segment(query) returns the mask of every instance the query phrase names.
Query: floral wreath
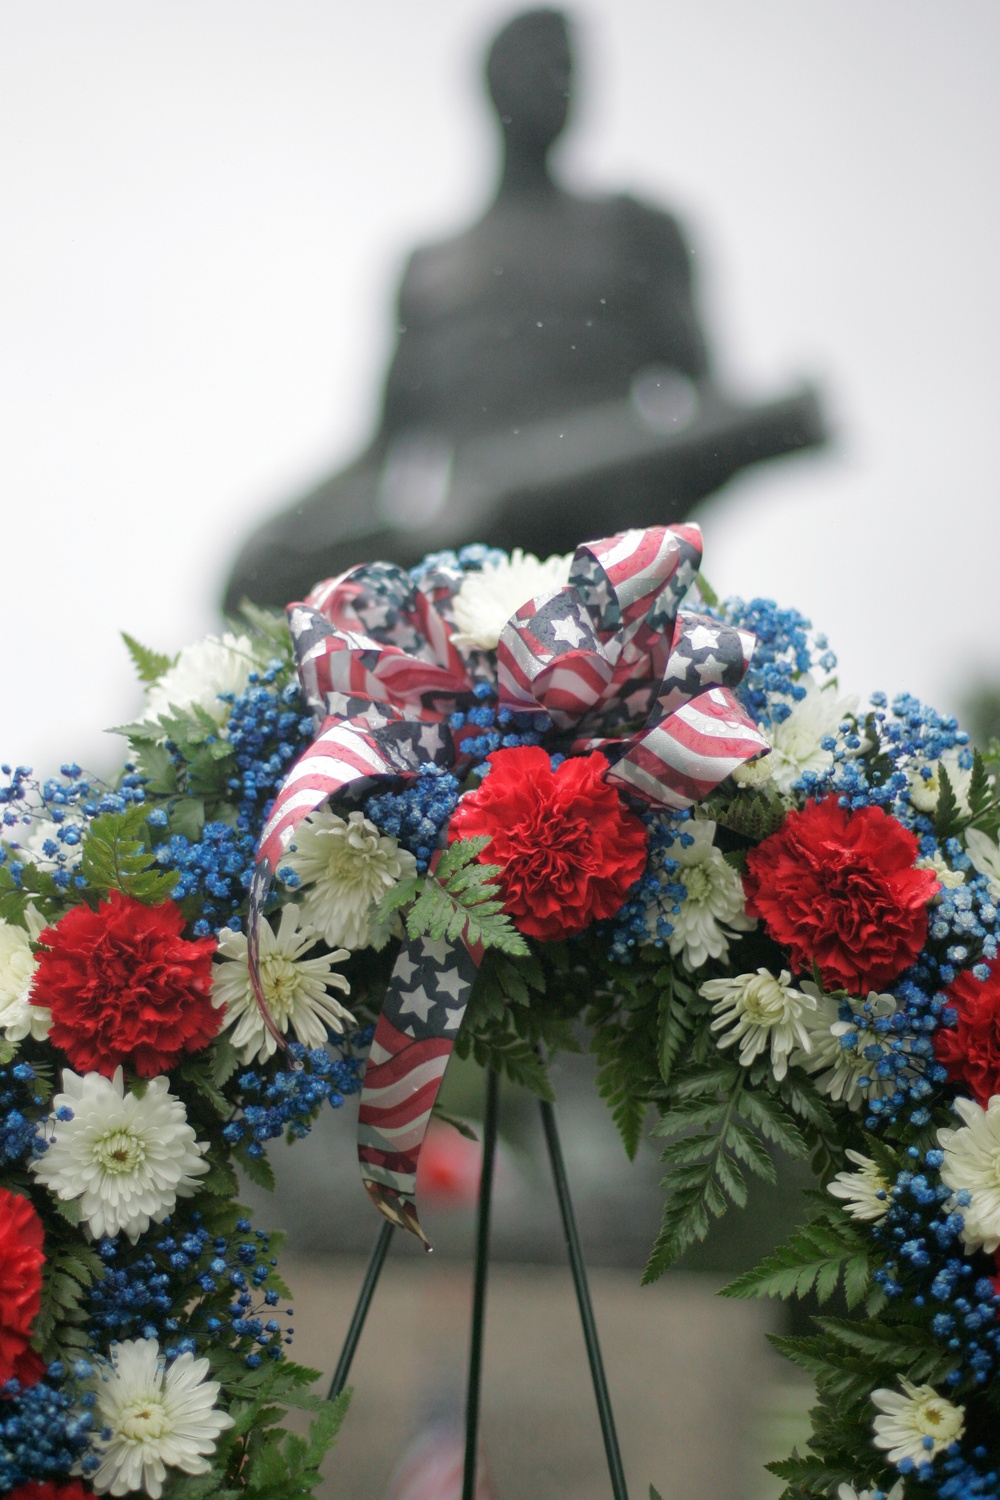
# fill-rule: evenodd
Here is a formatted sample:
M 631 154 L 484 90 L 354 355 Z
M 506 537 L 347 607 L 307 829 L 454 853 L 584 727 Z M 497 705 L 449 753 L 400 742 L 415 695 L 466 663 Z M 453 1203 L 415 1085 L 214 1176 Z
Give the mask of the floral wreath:
M 719 601 L 697 573 L 702 545 L 696 526 L 625 532 L 546 561 L 477 546 L 429 557 L 413 571 L 371 563 L 319 586 L 284 619 L 247 606 L 241 626 L 168 658 L 125 639 L 147 691 L 143 716 L 125 729 L 131 758 L 111 786 L 67 765 L 49 781 L 4 766 L 0 807 L 0 1494 L 35 1500 L 138 1493 L 175 1500 L 309 1495 L 347 1407 L 309 1392 L 317 1374 L 291 1361 L 279 1236 L 254 1227 L 237 1201 L 237 1171 L 273 1187 L 267 1142 L 304 1136 L 322 1109 L 360 1092 L 358 1156 L 375 1207 L 420 1237 L 415 1170 L 452 1050 L 549 1097 L 546 1058 L 585 1037 L 629 1156 L 651 1124 L 666 1168 L 664 1218 L 644 1279 L 656 1279 L 730 1206 L 746 1203 L 748 1177 L 774 1181 L 773 1149 L 811 1161 L 817 1180 L 806 1223 L 725 1295 L 807 1297 L 832 1305 L 807 1336 L 774 1341 L 816 1381 L 808 1450 L 772 1465 L 790 1496 L 999 1497 L 1000 1173 L 1000 745 L 976 752 L 956 723 L 908 698 L 841 698 L 831 652 L 800 615 L 761 599 Z M 307 1440 L 282 1426 L 294 1406 L 311 1413 Z

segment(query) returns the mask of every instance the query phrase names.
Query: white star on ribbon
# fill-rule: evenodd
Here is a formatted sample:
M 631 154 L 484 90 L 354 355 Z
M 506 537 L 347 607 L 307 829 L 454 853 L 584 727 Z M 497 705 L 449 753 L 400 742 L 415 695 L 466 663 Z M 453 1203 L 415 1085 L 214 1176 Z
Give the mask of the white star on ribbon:
M 715 647 L 718 643 L 719 630 L 699 624 L 688 634 L 688 638 L 693 648 L 698 649 Z
M 332 690 L 326 694 L 325 701 L 326 711 L 328 715 L 346 718 L 350 717 L 350 700 L 349 696 L 337 690 Z
M 440 748 L 440 730 L 438 725 L 430 723 L 422 727 L 418 740 L 419 746 L 431 756 L 435 755 Z
M 412 1012 L 418 1016 L 420 1020 L 426 1022 L 430 1012 L 434 1006 L 434 1001 L 428 996 L 424 988 L 421 984 L 413 991 L 402 998 L 399 1008 L 400 1014 Z
M 401 951 L 397 958 L 393 977 L 398 977 L 403 985 L 408 984 L 419 966 L 408 956 L 405 951 Z
M 437 988 L 457 1000 L 461 997 L 465 984 L 461 976 L 456 969 L 440 971 L 437 975 Z
M 554 622 L 552 629 L 553 639 L 559 641 L 563 641 L 572 647 L 576 647 L 586 638 L 586 634 L 572 617 L 567 616 Z
M 453 952 L 452 945 L 443 939 L 434 940 L 424 934 L 421 939 L 423 956 L 438 965 L 443 965 Z
M 464 1006 L 456 1009 L 446 1008 L 444 1013 L 445 1017 L 443 1024 L 443 1030 L 448 1031 L 457 1030 L 461 1023 L 465 1010 Z
M 291 614 L 289 620 L 289 629 L 293 639 L 297 636 L 302 634 L 312 626 L 313 612 L 305 609 L 294 609 Z
M 649 706 L 649 690 L 648 685 L 635 690 L 623 698 L 623 703 L 630 718 L 634 718 L 640 714 L 646 712 Z
M 383 602 L 376 604 L 369 604 L 364 611 L 365 627 L 369 628 L 387 625 L 389 609 L 388 603 Z
M 716 684 L 723 681 L 725 670 L 725 663 L 710 653 L 699 663 L 694 664 L 702 685 L 710 682 Z
M 691 663 L 690 658 L 683 655 L 679 647 L 672 652 L 663 676 L 664 683 L 671 678 L 677 678 L 683 681 L 687 676 Z

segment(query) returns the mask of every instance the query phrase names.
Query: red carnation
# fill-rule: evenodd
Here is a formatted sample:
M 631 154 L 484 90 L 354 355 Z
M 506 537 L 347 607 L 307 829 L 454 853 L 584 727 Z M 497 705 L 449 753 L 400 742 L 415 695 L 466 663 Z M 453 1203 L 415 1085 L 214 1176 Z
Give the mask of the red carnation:
M 593 921 L 613 916 L 620 908 L 630 887 L 642 873 L 646 862 L 646 829 L 639 818 L 622 805 L 618 792 L 603 779 L 608 763 L 599 753 L 564 760 L 554 772 L 548 754 L 538 746 L 499 750 L 488 757 L 492 769 L 480 787 L 462 797 L 450 823 L 450 840 L 488 835 L 492 841 L 479 856 L 480 862 L 501 865 L 500 882 L 507 912 L 523 934 L 553 940 L 580 932 Z
M 173 900 L 151 907 L 116 891 L 94 911 L 82 905 L 71 910 L 56 925 L 45 930 L 32 995 L 33 1002 L 52 1010 L 51 1041 L 65 1052 L 77 1072 L 99 1071 L 110 1078 L 119 1064 L 128 1064 L 139 1076 L 151 1077 L 169 1070 L 185 1052 L 198 1052 L 215 1037 L 223 1021 L 223 1010 L 214 1008 L 211 999 L 212 958 L 217 946 L 213 937 L 191 941 L 183 939 L 184 917 Z
M 8 1500 L 87 1500 L 94 1492 L 85 1489 L 79 1479 L 71 1479 L 61 1482 L 47 1480 L 30 1482 L 18 1487 L 9 1494 Z
M 946 991 L 948 1002 L 957 1012 L 957 1029 L 939 1028 L 934 1035 L 934 1049 L 938 1061 L 946 1066 L 950 1081 L 964 1084 L 977 1102 L 985 1108 L 990 1098 L 1000 1092 L 1000 959 L 989 964 L 989 977 L 980 983 L 969 970 L 960 973 Z
M 32 1326 L 41 1306 L 42 1268 L 44 1263 L 42 1223 L 31 1202 L 25 1197 L 0 1187 L 0 1385 L 13 1377 L 25 1384 L 34 1384 L 40 1377 L 43 1367 L 39 1356 L 30 1346 Z
M 801 973 L 815 963 L 826 986 L 862 995 L 892 981 L 913 962 L 923 947 L 927 930 L 927 905 L 940 886 L 932 871 L 913 868 L 919 851 L 915 836 L 879 807 L 865 807 L 853 812 L 840 807 L 834 795 L 789 814 L 780 828 L 748 853 L 744 878 L 748 914 L 762 919 L 770 936 L 789 951 L 794 968 Z

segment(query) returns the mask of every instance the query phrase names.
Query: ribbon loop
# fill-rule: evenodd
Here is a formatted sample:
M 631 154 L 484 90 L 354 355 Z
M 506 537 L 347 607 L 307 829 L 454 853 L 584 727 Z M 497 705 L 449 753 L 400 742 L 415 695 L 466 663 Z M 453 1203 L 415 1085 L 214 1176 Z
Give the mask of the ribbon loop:
M 271 879 L 302 820 L 328 800 L 417 775 L 427 762 L 462 773 L 472 763 L 451 726 L 451 715 L 473 706 L 484 683 L 499 707 L 546 716 L 564 750 L 567 729 L 576 733 L 569 752 L 613 751 L 606 775 L 631 795 L 657 807 L 684 809 L 709 793 L 739 765 L 769 749 L 767 741 L 733 696 L 753 652 L 753 637 L 709 616 L 677 611 L 698 568 L 702 551 L 700 529 L 687 525 L 632 530 L 583 544 L 575 552 L 568 584 L 523 603 L 502 630 L 496 655 L 455 645 L 454 601 L 466 573 L 444 557 L 431 560 L 417 579 L 390 563 L 370 563 L 316 586 L 304 603 L 289 605 L 289 622 L 302 686 L 318 727 L 317 736 L 289 772 L 261 836 L 249 907 L 248 951 L 254 994 L 272 1034 L 284 1045 L 267 1010 L 260 984 L 258 932 Z M 404 942 L 391 977 L 366 1072 L 359 1119 L 359 1155 L 366 1187 L 381 1211 L 423 1238 L 415 1206 L 416 1163 L 429 1115 L 481 958 L 467 943 L 434 942 L 426 937 Z
M 578 590 L 570 586 L 532 600 L 522 606 L 500 633 L 497 675 L 500 706 L 532 711 L 545 710 L 558 728 L 565 728 L 575 723 L 600 700 L 613 674 L 613 662 L 595 632 Z

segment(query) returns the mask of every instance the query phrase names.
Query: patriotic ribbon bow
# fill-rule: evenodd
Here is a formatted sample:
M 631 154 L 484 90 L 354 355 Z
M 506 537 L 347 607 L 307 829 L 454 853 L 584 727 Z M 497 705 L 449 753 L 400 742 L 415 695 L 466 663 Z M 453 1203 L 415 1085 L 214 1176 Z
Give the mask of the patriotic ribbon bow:
M 262 834 L 251 892 L 249 924 L 250 969 L 257 1001 L 269 1022 L 259 978 L 258 932 L 267 891 L 300 822 L 331 797 L 361 795 L 378 783 L 414 777 L 428 761 L 461 775 L 471 762 L 449 717 L 480 702 L 477 684 L 495 686 L 499 709 L 545 713 L 571 754 L 616 747 L 605 777 L 648 804 L 682 810 L 705 796 L 741 764 L 768 749 L 767 742 L 731 694 L 746 670 L 755 641 L 753 635 L 707 617 L 678 610 L 699 565 L 703 546 L 698 526 L 635 529 L 577 547 L 566 586 L 525 602 L 505 625 L 495 653 L 457 645 L 453 603 L 466 573 L 445 563 L 430 567 L 417 582 L 392 563 L 365 564 L 319 586 L 287 610 L 301 684 L 317 724 L 317 737 L 290 771 Z M 424 1239 L 415 1207 L 416 1163 L 432 1109 L 482 956 L 469 945 L 424 937 L 402 942 L 376 1028 L 360 1100 L 358 1153 L 366 1189 L 384 1215 Z

